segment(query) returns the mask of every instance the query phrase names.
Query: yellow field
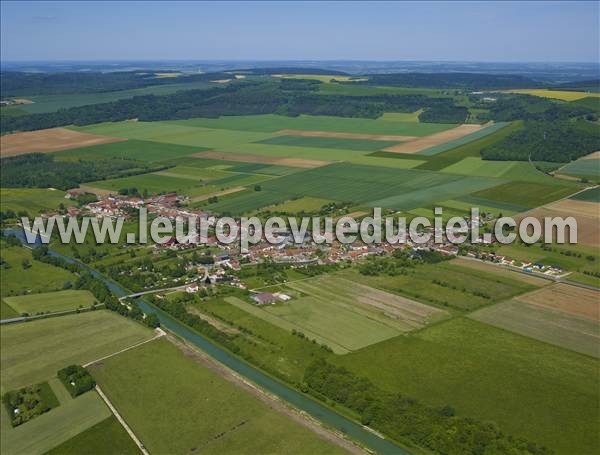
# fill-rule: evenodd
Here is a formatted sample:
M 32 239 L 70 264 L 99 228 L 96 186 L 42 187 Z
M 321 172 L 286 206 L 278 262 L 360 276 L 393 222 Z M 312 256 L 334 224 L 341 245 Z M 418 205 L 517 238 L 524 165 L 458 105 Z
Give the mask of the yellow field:
M 548 98 L 552 98 L 561 100 L 566 101 L 575 101 L 583 98 L 590 97 L 600 97 L 600 93 L 592 92 L 563 91 L 554 90 L 535 89 L 516 89 L 512 90 L 508 90 L 507 92 L 514 93 L 519 93 Z
M 298 74 L 277 74 L 272 77 L 284 78 L 307 79 L 318 80 L 324 82 L 329 82 L 334 79 L 338 81 L 349 81 L 351 80 L 349 76 L 335 75 L 320 75 Z M 354 79 L 355 81 L 364 80 L 366 79 Z

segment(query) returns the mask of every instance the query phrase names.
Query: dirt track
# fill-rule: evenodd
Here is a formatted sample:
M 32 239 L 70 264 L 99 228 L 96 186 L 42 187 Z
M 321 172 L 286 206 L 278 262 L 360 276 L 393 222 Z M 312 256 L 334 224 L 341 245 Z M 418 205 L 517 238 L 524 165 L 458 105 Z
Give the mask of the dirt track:
M 483 126 L 472 124 L 463 124 L 452 129 L 418 138 L 396 145 L 383 149 L 384 151 L 396 153 L 405 153 L 410 154 L 419 152 L 428 148 L 443 144 L 450 141 L 458 139 L 480 130 Z
M 299 158 L 287 158 L 270 156 L 246 154 L 229 152 L 206 151 L 191 155 L 194 157 L 200 158 L 222 160 L 243 162 L 250 163 L 259 163 L 302 168 L 311 168 L 318 167 L 330 164 L 328 161 L 303 159 Z
M 390 135 L 382 135 L 362 134 L 338 132 L 308 130 L 300 130 L 285 129 L 275 132 L 278 134 L 292 135 L 296 136 L 315 137 L 340 138 L 357 139 L 363 139 L 379 141 L 406 141 L 418 139 L 418 137 L 414 136 Z
M 4 157 L 9 156 L 14 156 L 34 152 L 40 152 L 44 153 L 108 143 L 118 142 L 127 140 L 128 139 L 114 137 L 102 136 L 74 131 L 64 128 L 54 128 L 29 132 L 16 133 L 0 137 L 0 156 Z
M 308 416 L 288 406 L 283 402 L 267 393 L 245 380 L 234 372 L 188 344 L 167 333 L 167 339 L 175 345 L 188 357 L 200 364 L 206 367 L 223 378 L 231 382 L 249 392 L 275 411 L 285 414 L 296 422 L 308 428 L 324 439 L 343 448 L 351 453 L 364 455 L 366 452 L 348 440 L 321 425 Z

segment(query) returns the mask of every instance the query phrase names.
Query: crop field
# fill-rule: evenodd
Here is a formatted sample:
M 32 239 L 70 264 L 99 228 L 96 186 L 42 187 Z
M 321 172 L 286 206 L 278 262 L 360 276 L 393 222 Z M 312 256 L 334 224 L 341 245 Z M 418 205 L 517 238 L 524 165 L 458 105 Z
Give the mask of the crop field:
M 474 191 L 496 185 L 502 182 L 480 177 L 467 177 L 407 169 L 396 169 L 340 163 L 294 174 L 283 179 L 270 180 L 262 185 L 263 189 L 290 196 L 308 196 L 363 203 L 375 207 L 386 207 L 406 210 L 426 206 L 438 200 L 464 195 Z
M 297 79 L 302 79 L 317 80 L 325 83 L 330 82 L 333 80 L 340 81 L 350 81 L 352 80 L 350 76 L 338 75 L 327 75 L 305 74 L 279 74 L 277 75 L 271 75 L 276 78 Z
M 546 217 L 574 217 L 577 222 L 577 242 L 582 245 L 593 247 L 597 248 L 600 244 L 600 204 L 594 202 L 590 202 L 578 200 L 567 200 L 569 199 L 555 202 L 522 214 L 516 219 L 519 221 L 525 217 L 532 217 L 538 219 L 542 224 Z
M 507 91 L 513 93 L 518 93 L 548 98 L 558 99 L 564 101 L 575 101 L 580 99 L 589 97 L 594 98 L 600 97 L 600 93 L 585 92 L 569 91 L 549 90 L 541 89 L 514 89 Z
M 139 449 L 116 418 L 117 417 L 111 416 L 87 429 L 49 451 L 46 455 L 78 455 L 82 453 L 92 453 L 96 455 L 108 455 L 112 454 L 127 455 L 139 455 Z
M 600 187 L 594 187 L 596 188 L 589 189 L 579 193 L 571 197 L 570 200 L 579 200 L 591 202 L 595 202 L 600 203 Z
M 84 394 L 74 399 L 67 395 L 57 408 L 51 410 L 20 426 L 13 428 L 5 420 L 5 409 L 1 409 L 2 417 L 1 434 L 0 443 L 3 454 L 44 454 L 48 451 L 110 417 L 111 413 L 97 393 L 92 391 Z M 63 385 L 56 380 L 56 386 L 64 389 Z
M 329 164 L 329 161 L 319 160 L 310 160 L 298 158 L 286 158 L 262 155 L 242 154 L 241 153 L 225 152 L 208 151 L 196 154 L 193 156 L 205 160 L 209 159 L 214 161 L 221 160 L 226 163 L 229 161 L 234 162 L 238 162 L 254 164 L 261 164 L 286 167 L 309 168 L 317 167 Z
M 566 312 L 556 308 L 551 309 L 549 305 L 541 305 L 528 303 L 528 294 L 518 298 L 481 309 L 469 315 L 470 318 L 489 324 L 496 327 L 526 336 L 600 359 L 600 323 L 598 319 L 594 320 L 573 314 L 573 310 Z M 580 308 L 578 302 L 570 299 L 569 301 L 564 301 L 563 308 L 571 303 Z M 534 291 L 535 294 L 547 294 L 552 292 L 552 287 L 541 291 Z M 598 303 L 594 302 L 598 313 Z M 596 299 L 600 299 L 597 294 Z
M 90 292 L 86 290 L 65 290 L 46 293 L 23 295 L 24 296 L 5 297 L 4 300 L 19 314 L 23 313 L 34 314 L 42 312 L 52 312 L 75 309 L 81 306 L 87 308 L 94 304 L 96 300 Z
M 302 197 L 279 204 L 274 205 L 266 208 L 272 212 L 282 212 L 294 214 L 302 212 L 310 213 L 318 211 L 325 205 L 333 201 L 327 199 L 310 197 L 306 196 L 307 197 Z
M 208 206 L 208 210 L 222 214 L 227 213 L 235 215 L 239 215 L 250 212 L 268 206 L 284 202 L 292 197 L 275 191 L 271 191 L 263 189 L 259 192 L 254 191 L 240 192 L 222 199 L 215 203 Z
M 115 158 L 146 161 L 161 161 L 190 155 L 200 152 L 204 148 L 137 140 L 127 140 L 125 141 L 98 145 L 82 148 L 71 149 L 67 151 L 57 153 L 56 156 L 62 159 L 92 159 Z
M 411 121 L 402 122 L 397 120 L 354 118 L 301 115 L 297 117 L 291 117 L 269 114 L 265 115 L 235 116 L 220 117 L 216 119 L 202 118 L 167 122 L 172 124 L 208 128 L 271 133 L 288 129 L 292 130 L 325 131 L 345 133 L 356 133 L 380 135 L 424 136 L 447 130 L 456 126 L 452 124 L 444 124 L 422 123 Z
M 95 311 L 3 326 L 1 333 L 1 378 L 2 392 L 41 381 L 54 376 L 59 369 L 71 364 L 82 364 L 115 352 L 150 338 L 153 332 L 138 323 L 105 310 Z
M 69 271 L 48 264 L 33 260 L 31 250 L 18 246 L 6 248 L 3 244 L 1 251 L 2 258 L 10 267 L 3 266 L 0 276 L 0 287 L 2 296 L 16 295 L 29 292 L 33 293 L 46 292 L 52 290 L 59 290 L 63 289 L 65 282 L 69 281 L 73 282 L 77 280 L 77 276 Z M 27 260 L 31 266 L 25 269 L 22 266 L 24 260 Z
M 561 454 L 592 453 L 600 442 L 596 431 L 597 408 L 600 392 L 597 386 L 599 361 L 591 357 L 563 349 L 465 318 L 455 318 L 403 337 L 397 337 L 344 356 L 336 357 L 334 361 L 361 376 L 366 377 L 384 389 L 437 406 L 451 405 L 460 416 L 468 416 L 497 423 L 502 430 L 544 445 Z
M 25 211 L 32 215 L 36 215 L 42 211 L 57 209 L 60 204 L 65 202 L 65 193 L 59 190 L 26 188 L 0 188 L 0 211 L 12 210 L 16 213 L 21 211 Z
M 103 136 L 70 130 L 65 128 L 54 128 L 29 132 L 24 132 L 5 135 L 0 137 L 0 154 L 2 157 L 19 155 L 34 152 L 53 152 L 72 148 L 76 148 L 100 144 L 122 141 L 122 138 Z
M 502 203 L 515 204 L 531 208 L 537 207 L 549 203 L 567 196 L 577 191 L 573 186 L 553 185 L 534 182 L 511 182 L 473 193 L 474 197 Z
M 549 282 L 543 278 L 530 274 L 518 272 L 496 264 L 468 259 L 469 258 L 458 257 L 450 262 L 451 264 L 476 270 L 480 270 L 486 272 L 499 276 L 505 277 L 538 287 L 546 286 Z
M 386 112 L 381 116 L 381 120 L 392 121 L 410 121 L 419 122 L 419 116 L 424 110 L 418 110 L 412 113 L 390 112 Z
M 127 90 L 121 90 L 109 92 L 88 93 L 56 95 L 37 95 L 25 97 L 34 102 L 30 104 L 19 105 L 23 110 L 29 113 L 37 113 L 54 112 L 60 109 L 67 109 L 73 107 L 110 102 L 149 94 L 160 95 L 170 94 L 180 90 L 185 90 L 200 89 L 212 87 L 217 87 L 220 85 L 200 81 L 177 84 L 159 85 Z
M 599 157 L 594 159 L 580 159 L 570 163 L 558 170 L 556 173 L 596 180 L 600 180 L 600 161 Z
M 461 146 L 476 140 L 480 139 L 498 131 L 510 124 L 507 122 L 499 122 L 491 125 L 485 126 L 478 130 L 464 136 L 441 143 L 439 145 L 435 145 L 419 152 L 417 154 L 428 156 L 436 155 L 443 152 L 454 149 Z
M 519 300 L 534 305 L 563 312 L 571 315 L 585 318 L 596 322 L 600 322 L 600 291 L 599 291 L 559 283 L 521 296 L 517 299 Z
M 426 152 L 431 148 L 445 143 L 463 138 L 466 136 L 479 131 L 482 127 L 479 125 L 473 125 L 463 124 L 450 129 L 412 140 L 386 148 L 385 151 L 396 153 L 411 153 Z
M 417 139 L 415 136 L 394 135 L 390 134 L 382 135 L 358 133 L 335 132 L 329 131 L 299 130 L 284 129 L 275 132 L 280 135 L 299 136 L 316 138 L 343 139 L 347 139 L 375 141 L 387 142 L 389 146 L 402 141 Z M 342 148 L 349 148 L 347 147 L 339 147 Z
M 421 302 L 432 304 L 443 308 L 450 307 L 460 310 L 470 311 L 494 302 L 498 302 L 535 289 L 536 284 L 524 282 L 517 276 L 503 276 L 495 272 L 467 267 L 452 262 L 430 265 L 420 265 L 410 269 L 406 269 L 406 275 L 390 276 L 386 275 L 372 276 L 363 275 L 354 270 L 343 272 L 342 276 L 352 281 L 398 294 L 403 295 Z
M 376 151 L 394 145 L 398 141 L 390 141 L 346 138 L 342 137 L 316 137 L 296 135 L 282 135 L 260 141 L 261 144 L 282 145 L 302 147 L 331 148 L 338 149 L 368 151 Z
M 475 157 L 468 157 L 441 170 L 444 172 L 465 175 L 472 175 L 494 177 L 501 178 L 510 173 L 511 169 L 515 167 L 519 163 L 510 161 L 488 161 Z
M 308 453 L 323 454 L 343 453 L 342 451 L 284 415 L 274 410 L 241 388 L 221 377 L 205 366 L 198 363 L 193 354 L 185 354 L 166 340 L 158 340 L 123 353 L 91 366 L 90 370 L 104 391 L 150 453 L 188 454 L 196 451 L 207 454 L 230 453 L 292 453 L 300 446 Z

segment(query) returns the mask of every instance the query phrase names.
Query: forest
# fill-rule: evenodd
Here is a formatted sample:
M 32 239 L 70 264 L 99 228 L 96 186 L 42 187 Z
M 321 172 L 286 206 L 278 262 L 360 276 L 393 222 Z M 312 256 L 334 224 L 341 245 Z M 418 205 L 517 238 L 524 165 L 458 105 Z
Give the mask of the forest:
M 40 153 L 34 153 L 0 159 L 2 184 L 5 188 L 55 188 L 64 190 L 78 186 L 80 183 L 105 179 L 129 176 L 163 169 L 164 167 L 153 167 L 146 163 L 128 160 L 116 159 L 65 161 L 55 160 L 53 156 Z

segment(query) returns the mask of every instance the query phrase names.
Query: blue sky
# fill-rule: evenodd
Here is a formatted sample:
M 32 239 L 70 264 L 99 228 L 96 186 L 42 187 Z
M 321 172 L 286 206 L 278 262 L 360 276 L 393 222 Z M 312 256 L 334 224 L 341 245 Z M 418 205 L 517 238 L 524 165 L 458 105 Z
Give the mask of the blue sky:
M 164 59 L 287 59 L 444 60 L 479 61 L 560 61 L 591 62 L 599 60 L 599 2 L 348 2 L 208 2 L 42 2 L 1 1 L 1 60 L 141 60 Z

